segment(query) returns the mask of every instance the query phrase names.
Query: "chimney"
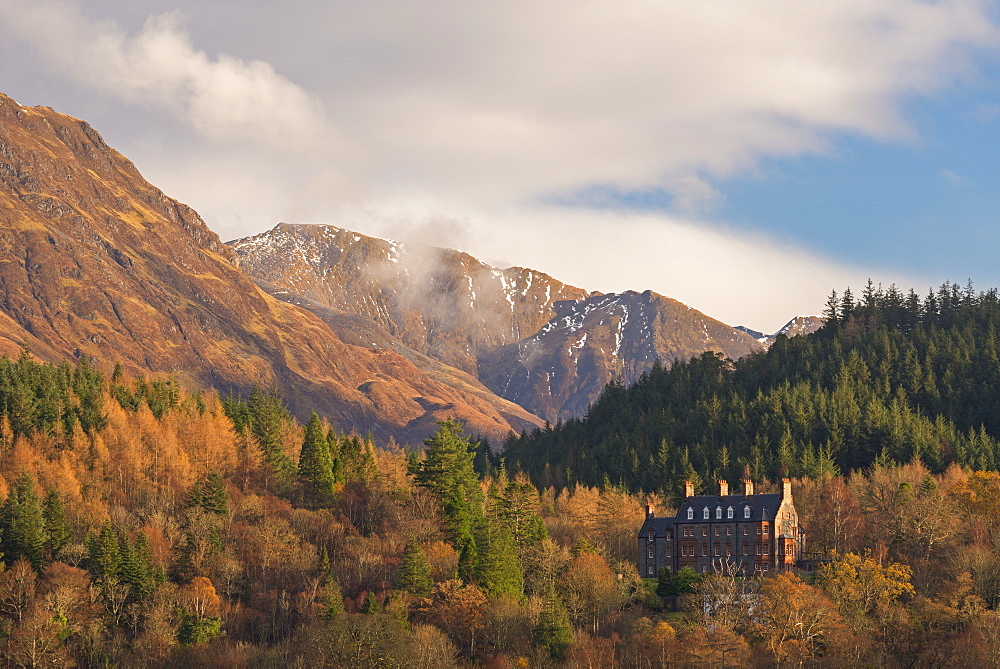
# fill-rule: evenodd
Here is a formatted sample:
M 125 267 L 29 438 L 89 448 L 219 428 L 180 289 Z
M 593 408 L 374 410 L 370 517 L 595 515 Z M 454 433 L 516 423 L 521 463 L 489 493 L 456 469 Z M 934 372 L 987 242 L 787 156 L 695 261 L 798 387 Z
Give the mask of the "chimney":
M 646 514 L 647 520 L 650 520 L 654 518 L 654 511 L 652 505 L 648 504 L 647 503 L 646 510 Z
M 750 496 L 754 495 L 754 482 L 750 479 L 744 479 L 743 482 L 744 492 L 744 496 Z
M 690 497 L 694 496 L 694 484 L 690 481 L 684 481 L 685 489 L 685 497 Z
M 782 499 L 786 498 L 791 499 L 792 495 L 791 484 L 789 478 L 782 478 Z
M 728 481 L 724 480 L 719 480 L 720 496 L 729 496 L 729 490 Z

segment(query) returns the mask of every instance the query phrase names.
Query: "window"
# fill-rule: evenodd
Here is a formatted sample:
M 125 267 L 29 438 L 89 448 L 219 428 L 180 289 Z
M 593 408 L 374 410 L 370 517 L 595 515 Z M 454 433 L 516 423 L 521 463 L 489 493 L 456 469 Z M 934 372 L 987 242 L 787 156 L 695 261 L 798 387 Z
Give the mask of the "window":
M 655 568 L 654 564 L 651 563 L 647 565 L 647 573 L 650 577 L 655 575 Z
M 732 507 L 730 505 L 727 510 L 727 519 L 733 519 L 734 515 L 734 511 Z
M 744 509 L 744 518 L 748 520 L 751 516 L 751 508 L 747 505 Z
M 702 532 L 701 534 L 703 538 L 708 536 L 708 527 L 706 526 L 702 526 L 701 528 Z
M 718 557 L 719 556 L 721 555 L 720 550 L 720 546 L 717 542 L 714 546 L 714 556 Z
M 665 549 L 665 557 L 670 558 L 672 557 L 672 550 L 670 546 L 666 546 Z
M 756 534 L 759 535 L 761 534 L 761 528 L 762 527 L 758 526 L 756 528 Z
M 716 512 L 716 519 L 721 519 L 722 517 L 722 511 L 721 507 L 717 507 Z
M 707 521 L 710 517 L 710 512 L 709 510 L 706 506 L 703 510 L 703 519 Z
M 763 534 L 765 535 L 769 534 L 769 526 L 766 522 L 763 526 Z
M 665 534 L 666 540 L 671 542 L 673 533 L 671 530 L 667 530 Z
M 707 558 L 708 554 L 708 545 L 706 544 L 702 544 L 702 556 Z
M 762 554 L 766 556 L 767 555 L 769 555 L 769 545 L 765 543 L 762 547 Z
M 706 565 L 702 565 L 701 571 L 703 572 L 701 573 L 707 573 L 708 566 Z
M 653 546 L 649 546 L 647 552 L 647 558 L 651 560 L 655 558 L 655 549 Z
M 759 543 L 755 543 L 755 554 L 758 556 L 762 555 L 761 554 L 761 546 Z
M 742 545 L 742 554 L 745 556 L 749 556 L 749 543 L 744 541 Z
M 648 529 L 648 541 L 653 543 L 654 539 L 655 533 L 653 528 Z
M 687 518 L 688 520 L 692 520 L 694 516 L 694 512 L 692 508 L 687 509 Z
M 727 557 L 732 556 L 732 547 L 728 542 L 725 548 L 725 553 Z
M 769 567 L 768 564 L 764 563 L 761 567 L 761 570 L 765 572 L 769 571 Z
M 749 532 L 748 531 L 749 528 L 747 526 L 743 526 L 743 534 L 744 536 L 748 536 Z
M 726 535 L 727 537 L 732 536 L 732 528 L 731 526 L 727 526 L 726 529 Z
M 714 529 L 714 534 L 716 537 L 720 536 L 720 528 L 719 526 L 715 526 Z

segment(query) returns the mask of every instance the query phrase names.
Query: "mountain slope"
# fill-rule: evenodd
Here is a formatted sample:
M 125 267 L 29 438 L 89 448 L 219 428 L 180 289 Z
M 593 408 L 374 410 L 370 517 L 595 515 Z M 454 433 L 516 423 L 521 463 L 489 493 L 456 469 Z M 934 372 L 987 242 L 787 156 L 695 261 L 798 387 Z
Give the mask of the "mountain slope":
M 268 296 L 239 268 L 235 253 L 220 242 L 192 209 L 170 198 L 144 180 L 132 164 L 108 146 L 88 124 L 43 107 L 27 108 L 0 94 L 0 342 L 7 352 L 26 344 L 43 359 L 88 355 L 108 365 L 117 361 L 135 372 L 171 372 L 220 389 L 247 391 L 254 384 L 277 387 L 300 417 L 313 408 L 331 417 L 342 429 L 372 430 L 378 437 L 417 442 L 434 428 L 434 419 L 454 416 L 468 421 L 470 428 L 493 436 L 525 426 L 524 416 L 507 418 L 476 394 L 463 392 L 424 375 L 410 360 L 393 352 L 345 344 L 323 321 L 307 311 Z
M 650 292 L 600 295 L 564 284 L 542 273 L 522 268 L 497 269 L 455 250 L 397 244 L 327 225 L 282 225 L 260 235 L 230 242 L 245 270 L 269 293 L 312 310 L 346 338 L 349 330 L 371 332 L 369 344 L 399 351 L 431 374 L 430 359 L 469 372 L 493 392 L 550 421 L 582 415 L 612 378 L 634 381 L 658 359 L 668 363 L 715 349 L 734 359 L 765 348 L 753 338 L 676 301 Z M 343 324 L 347 312 L 357 317 L 348 327 Z M 376 331 L 389 336 L 379 340 Z
M 564 284 L 542 273 L 522 268 L 497 269 L 482 263 L 470 255 L 449 249 L 396 243 L 362 235 L 329 225 L 296 225 L 283 223 L 262 234 L 229 242 L 245 271 L 279 297 L 288 293 L 314 304 L 365 316 L 409 348 L 449 365 L 476 375 L 479 355 L 536 333 L 552 316 L 555 301 L 586 298 L 585 290 Z
M 690 358 L 708 350 L 717 351 L 734 360 L 764 348 L 749 335 L 713 319 L 677 301 L 649 291 L 640 294 L 629 290 L 625 293 L 600 295 L 577 301 L 556 303 L 556 316 L 534 336 L 498 349 L 480 359 L 480 377 L 488 387 L 550 421 L 583 415 L 613 377 L 631 384 L 657 360 L 667 363 Z

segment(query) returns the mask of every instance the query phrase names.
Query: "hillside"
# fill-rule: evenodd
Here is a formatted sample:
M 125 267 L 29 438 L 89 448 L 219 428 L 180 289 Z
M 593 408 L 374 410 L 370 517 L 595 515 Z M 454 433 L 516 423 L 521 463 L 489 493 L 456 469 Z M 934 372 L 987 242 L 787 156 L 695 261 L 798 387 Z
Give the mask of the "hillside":
M 1000 344 L 995 332 L 1000 321 L 1000 301 L 995 290 L 979 294 L 947 284 L 924 300 L 869 286 L 860 304 L 847 295 L 824 327 L 810 335 L 778 339 L 766 353 L 731 363 L 709 353 L 667 369 L 658 365 L 629 386 L 610 385 L 584 418 L 571 420 L 550 430 L 538 430 L 506 444 L 507 466 L 521 467 L 542 482 L 599 484 L 605 480 L 622 483 L 631 489 L 676 494 L 684 480 L 754 479 L 848 473 L 881 462 L 908 463 L 915 459 L 937 472 L 954 463 L 989 471 L 1000 465 L 1000 429 L 994 390 L 1000 383 Z
M 667 365 L 688 359 L 711 349 L 735 360 L 764 348 L 753 338 L 672 299 L 648 291 L 641 293 L 630 292 L 593 296 L 583 300 L 555 304 L 556 315 L 532 337 L 497 349 L 480 359 L 481 377 L 486 385 L 536 414 L 553 422 L 584 414 L 612 379 L 633 383 L 658 360 Z
M 735 359 L 764 348 L 753 338 L 676 301 L 653 293 L 591 294 L 529 268 L 494 268 L 455 250 L 390 242 L 327 225 L 295 225 L 282 223 L 266 233 L 228 243 L 238 256 L 242 266 L 267 293 L 314 311 L 345 340 L 364 331 L 364 343 L 401 352 L 431 376 L 443 374 L 434 364 L 460 369 L 494 393 L 549 421 L 583 415 L 612 377 L 634 381 L 658 359 L 669 364 L 713 349 Z
M 497 408 L 500 403 L 483 400 L 481 391 L 466 392 L 429 377 L 403 356 L 387 350 L 347 344 L 314 314 L 266 295 L 238 266 L 237 255 L 222 243 L 193 210 L 154 188 L 88 124 L 45 108 L 26 108 L 0 95 L 0 339 L 4 352 L 15 353 L 24 345 L 46 360 L 90 356 L 101 366 L 119 362 L 131 372 L 172 372 L 196 384 L 247 394 L 254 385 L 277 388 L 300 417 L 314 409 L 330 417 L 343 430 L 373 431 L 378 437 L 417 442 L 434 429 L 435 420 L 454 416 L 468 422 L 470 429 L 496 436 L 538 423 L 522 410 Z

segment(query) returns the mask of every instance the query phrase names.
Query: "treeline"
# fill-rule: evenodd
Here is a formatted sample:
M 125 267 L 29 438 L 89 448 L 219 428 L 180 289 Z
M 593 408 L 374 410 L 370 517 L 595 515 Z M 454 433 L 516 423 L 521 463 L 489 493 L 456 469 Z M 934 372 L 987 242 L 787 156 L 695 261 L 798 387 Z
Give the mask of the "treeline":
M 933 471 L 942 472 L 951 462 L 986 471 L 1000 468 L 1000 412 L 995 389 L 1000 386 L 1000 298 L 995 290 L 980 293 L 948 283 L 922 300 L 912 291 L 904 295 L 893 286 L 886 290 L 869 284 L 858 299 L 848 289 L 842 297 L 832 294 L 826 306 L 827 325 L 809 336 L 779 338 L 768 351 L 734 363 L 710 352 L 667 369 L 657 364 L 629 388 L 613 381 L 584 417 L 509 439 L 502 452 L 509 466 L 520 467 L 541 485 L 617 483 L 633 490 L 678 495 L 685 480 L 704 481 L 772 478 L 847 473 L 876 463 L 922 461 Z

